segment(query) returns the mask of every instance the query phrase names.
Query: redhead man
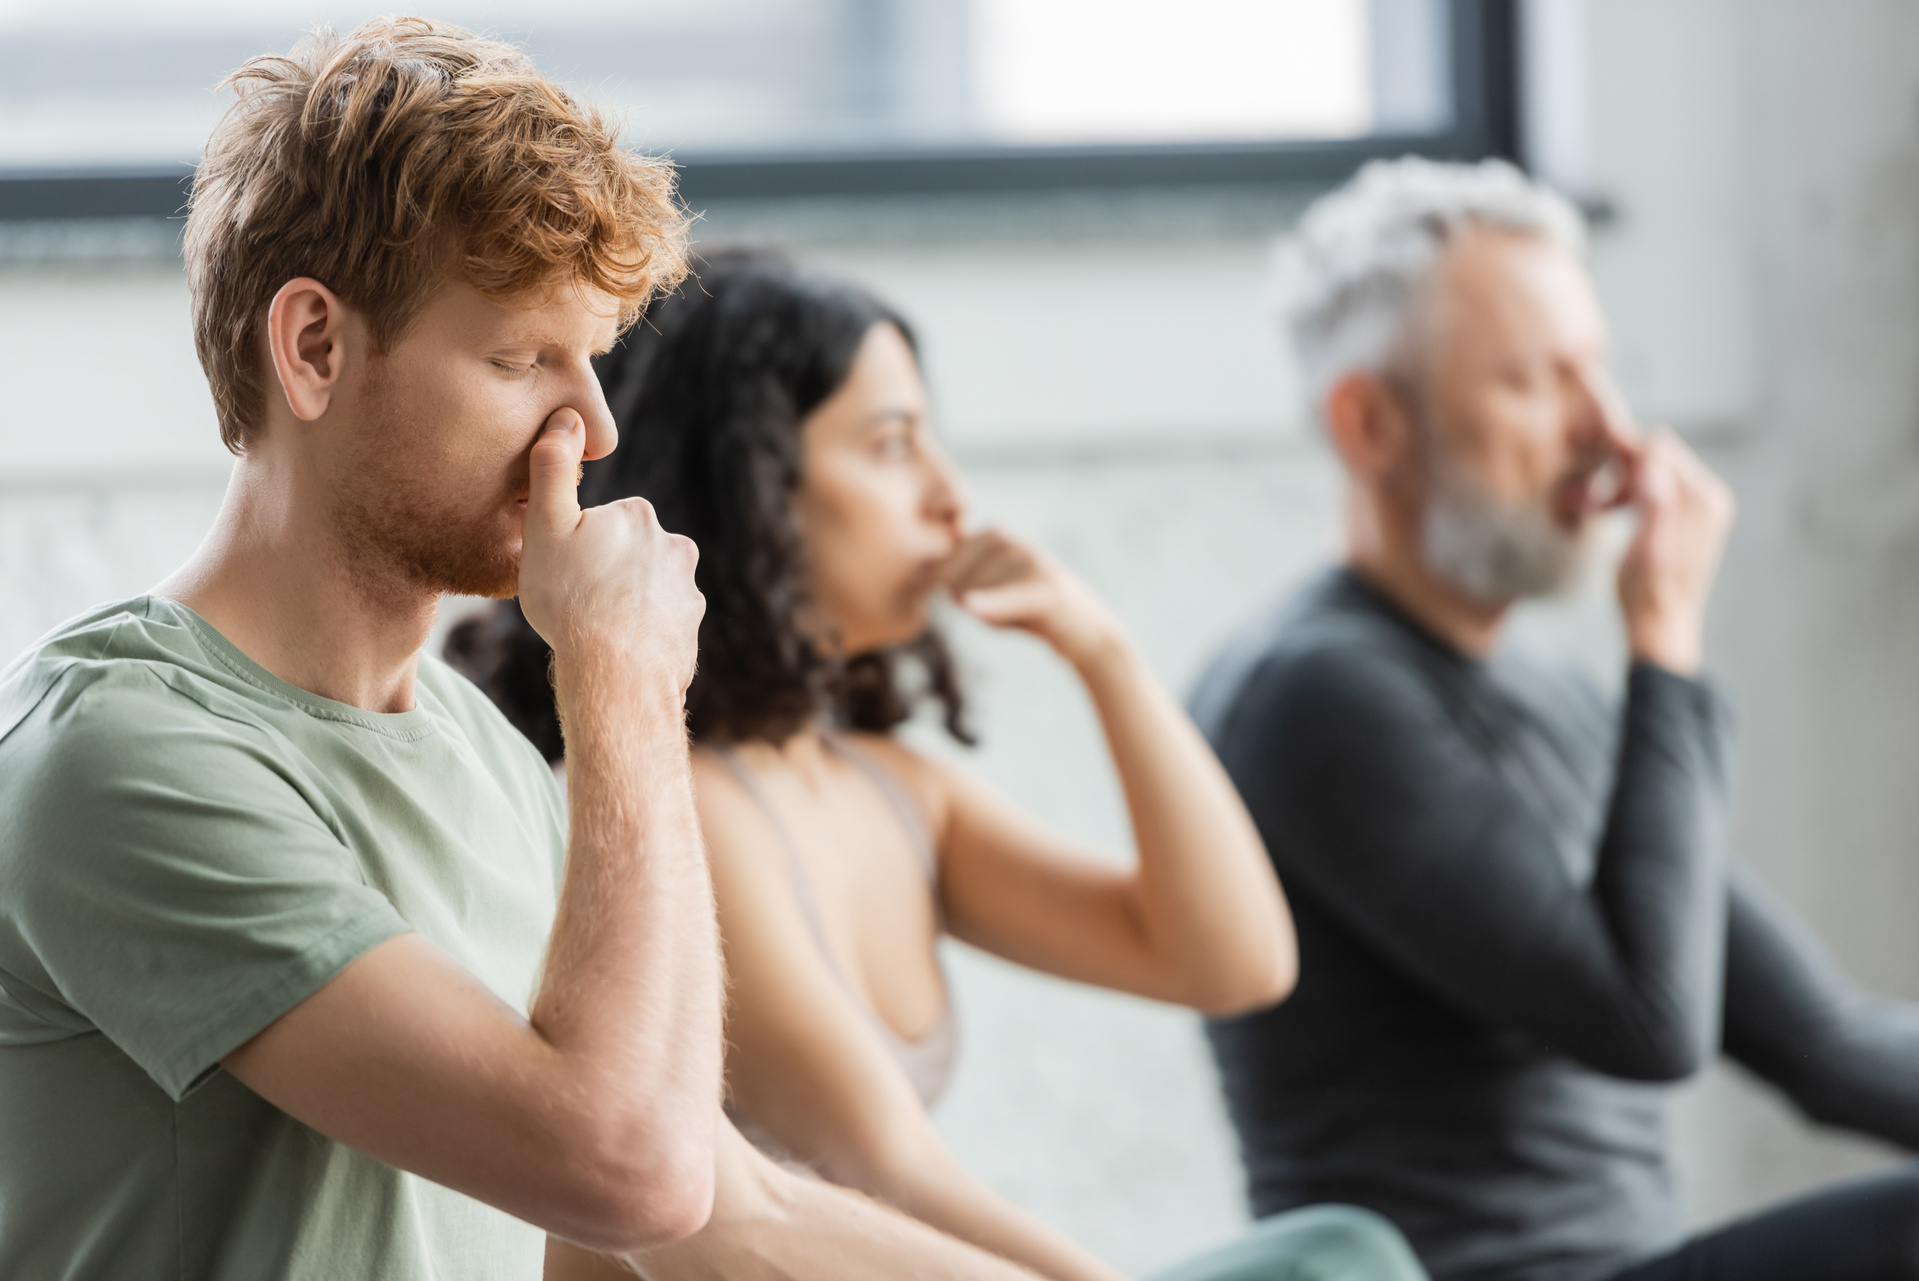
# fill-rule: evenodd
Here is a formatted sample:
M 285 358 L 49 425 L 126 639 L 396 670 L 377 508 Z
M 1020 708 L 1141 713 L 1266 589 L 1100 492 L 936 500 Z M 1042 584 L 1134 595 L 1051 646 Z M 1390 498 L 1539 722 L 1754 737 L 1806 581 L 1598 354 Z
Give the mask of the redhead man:
M 577 468 L 616 444 L 590 361 L 683 266 L 684 227 L 667 168 L 639 158 L 511 48 L 419 19 L 383 19 L 246 64 L 197 176 L 185 243 L 197 342 L 234 467 L 224 507 L 200 551 L 148 595 L 103 606 L 56 629 L 0 676 L 0 1275 L 10 1278 L 496 1278 L 529 1281 L 592 1250 L 618 1254 L 647 1275 L 1012 1278 L 1016 1271 L 850 1196 L 778 1171 L 749 1150 L 720 1114 L 721 984 L 710 886 L 690 786 L 682 707 L 703 603 L 692 582 L 696 552 L 636 501 L 580 512 Z M 543 762 L 476 689 L 421 652 L 444 591 L 517 597 L 552 648 L 572 770 L 570 817 Z
M 1579 258 L 1581 226 L 1567 205 L 1504 165 L 1448 166 L 1412 160 L 1374 165 L 1309 211 L 1283 258 L 1285 300 L 1301 370 L 1346 476 L 1345 564 L 1229 646 L 1196 695 L 1197 714 L 1248 803 L 1295 907 L 1303 978 L 1287 1005 L 1211 1028 L 1258 1213 L 1324 1199 L 1355 1202 L 1393 1218 L 1441 1281 L 1858 1281 L 1919 1275 L 1919 1179 L 1907 1171 L 1843 1186 L 1691 1241 L 1680 1231 L 1666 1149 L 1667 1084 L 1694 1074 L 1724 1049 L 1820 1120 L 1919 1145 L 1919 1010 L 1856 993 L 1793 918 L 1728 870 L 1725 834 L 1732 733 L 1727 709 L 1700 672 L 1705 606 L 1734 510 L 1729 492 L 1678 438 L 1634 423 L 1606 376 L 1606 324 Z M 1566 586 L 1580 570 L 1602 512 L 1624 506 L 1637 522 L 1616 586 L 1631 663 L 1618 707 L 1577 678 L 1500 644 L 1512 605 Z

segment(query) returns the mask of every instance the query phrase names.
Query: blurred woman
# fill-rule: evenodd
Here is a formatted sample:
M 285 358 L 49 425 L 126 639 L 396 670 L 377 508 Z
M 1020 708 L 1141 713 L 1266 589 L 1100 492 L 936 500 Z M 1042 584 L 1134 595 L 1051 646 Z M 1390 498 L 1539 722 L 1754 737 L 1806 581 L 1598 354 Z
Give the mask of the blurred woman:
M 700 544 L 699 585 L 707 600 L 699 670 L 687 696 L 699 806 L 710 850 L 731 993 L 727 1077 L 733 1118 L 760 1146 L 1049 1277 L 1109 1281 L 1118 1274 L 1076 1243 L 983 1186 L 946 1151 L 927 1115 L 951 1074 L 959 1040 L 936 944 L 943 933 L 1048 973 L 1220 1014 L 1271 1005 L 1289 994 L 1297 958 L 1290 919 L 1265 851 L 1237 795 L 1200 736 L 1150 674 L 1112 614 L 1074 575 L 1040 550 L 999 531 L 971 527 L 960 478 L 932 432 L 912 331 L 894 311 L 858 289 L 805 275 L 774 254 L 737 252 L 712 256 L 607 357 L 600 372 L 622 439 L 613 456 L 587 469 L 586 502 L 647 497 L 665 525 Z M 1073 669 L 1098 712 L 1127 800 L 1139 857 L 1126 869 L 1050 832 L 966 773 L 910 747 L 894 733 L 923 698 L 937 704 L 949 734 L 970 744 L 962 688 L 931 611 L 940 593 L 985 622 L 1040 637 Z M 1337 1208 L 1306 1212 L 1182 1276 L 1423 1276 L 1384 1221 Z M 561 743 L 542 681 L 544 650 L 511 606 L 456 635 L 453 653 L 551 755 Z

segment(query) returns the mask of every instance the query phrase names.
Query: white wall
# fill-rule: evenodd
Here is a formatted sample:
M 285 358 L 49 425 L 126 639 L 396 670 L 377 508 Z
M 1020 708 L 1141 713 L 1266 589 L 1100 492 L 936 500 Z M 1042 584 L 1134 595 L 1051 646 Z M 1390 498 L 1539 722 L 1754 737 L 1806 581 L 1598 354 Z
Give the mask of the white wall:
M 1742 855 L 1809 912 L 1851 970 L 1877 987 L 1919 996 L 1919 869 L 1908 854 L 1919 811 L 1919 489 L 1914 368 L 1919 368 L 1919 9 L 1904 0 L 1607 0 L 1578 9 L 1590 183 L 1624 212 L 1596 241 L 1593 264 L 1617 331 L 1620 371 L 1641 410 L 1686 428 L 1740 488 L 1742 518 L 1713 625 L 1712 656 L 1746 705 L 1745 781 L 1736 833 Z M 711 210 L 704 236 L 781 236 L 889 294 L 921 325 L 944 425 L 984 514 L 1040 536 L 1113 600 L 1163 678 L 1183 689 L 1212 642 L 1236 619 L 1312 570 L 1332 547 L 1336 478 L 1299 416 L 1262 304 L 1265 241 L 1297 205 L 1283 194 L 1182 193 L 1159 197 L 742 206 Z M 225 464 L 194 372 L 177 267 L 126 262 L 106 269 L 0 269 L 0 656 L 92 601 L 141 589 L 189 551 L 216 506 Z M 1239 1181 L 1195 1026 L 1187 1016 L 954 956 L 968 1050 L 940 1124 L 969 1165 L 1126 1267 L 1146 1268 L 1237 1230 Z M 974 766 L 1050 821 L 1117 853 L 1125 848 L 1124 818 L 1087 709 L 1066 674 L 1035 646 L 959 625 L 987 741 Z M 1761 1092 L 1722 1070 L 1690 1089 L 1679 1123 L 1689 1205 L 1702 1221 L 1886 1157 L 1871 1145 L 1810 1134 Z M 1619 652 L 1601 586 L 1583 602 L 1527 620 L 1533 636 L 1605 671 Z
M 1715 441 L 1715 455 L 1738 487 L 1743 509 L 1711 635 L 1714 660 L 1745 703 L 1743 786 L 1735 835 L 1740 856 L 1806 911 L 1848 970 L 1874 988 L 1919 997 L 1919 941 L 1910 924 L 1919 889 L 1913 837 L 1919 805 L 1919 457 L 1915 457 L 1919 403 L 1919 8 L 1908 3 L 1609 0 L 1593 7 L 1593 55 L 1600 90 L 1595 165 L 1628 188 L 1629 235 L 1658 216 L 1683 229 L 1640 273 L 1649 300 L 1656 261 L 1683 283 L 1690 255 L 1718 251 L 1710 275 L 1724 300 L 1666 331 L 1677 350 L 1722 326 L 1744 326 L 1750 335 L 1748 411 Z M 1708 1219 L 1890 1158 L 1879 1146 L 1809 1132 L 1751 1083 L 1725 1072 L 1699 1087 L 1684 1118 L 1693 1209 Z M 1688 154 L 1702 165 L 1697 188 L 1687 186 Z M 1636 323 L 1653 332 L 1649 301 Z

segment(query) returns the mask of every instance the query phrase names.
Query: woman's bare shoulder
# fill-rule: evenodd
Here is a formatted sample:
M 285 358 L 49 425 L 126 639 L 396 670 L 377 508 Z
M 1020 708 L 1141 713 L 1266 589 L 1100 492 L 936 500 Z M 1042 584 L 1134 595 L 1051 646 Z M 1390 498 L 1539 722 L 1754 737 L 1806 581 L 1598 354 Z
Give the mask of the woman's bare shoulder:
M 710 746 L 695 745 L 690 755 L 697 810 L 710 855 L 719 861 L 777 862 L 779 834 L 755 795 L 736 774 L 722 754 Z

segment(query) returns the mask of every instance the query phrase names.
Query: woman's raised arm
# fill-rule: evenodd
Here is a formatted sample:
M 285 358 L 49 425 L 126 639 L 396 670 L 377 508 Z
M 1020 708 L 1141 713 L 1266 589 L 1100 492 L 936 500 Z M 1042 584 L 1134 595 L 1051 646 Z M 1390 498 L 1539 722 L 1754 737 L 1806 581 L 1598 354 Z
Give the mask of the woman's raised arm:
M 933 815 L 941 853 L 941 887 L 951 932 L 1007 958 L 1060 975 L 1223 1014 L 1274 1004 L 1288 995 L 1296 978 L 1297 954 L 1291 919 L 1262 842 L 1237 793 L 1202 736 L 1151 674 L 1112 615 L 1084 584 L 1050 557 L 1003 535 L 991 532 L 971 538 L 949 565 L 946 582 L 960 604 L 992 625 L 1022 629 L 1047 641 L 1079 674 L 1097 711 L 1125 794 L 1139 857 L 1132 871 L 1117 869 L 1045 831 L 977 782 L 895 747 L 893 764 L 916 774 Z

